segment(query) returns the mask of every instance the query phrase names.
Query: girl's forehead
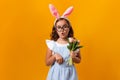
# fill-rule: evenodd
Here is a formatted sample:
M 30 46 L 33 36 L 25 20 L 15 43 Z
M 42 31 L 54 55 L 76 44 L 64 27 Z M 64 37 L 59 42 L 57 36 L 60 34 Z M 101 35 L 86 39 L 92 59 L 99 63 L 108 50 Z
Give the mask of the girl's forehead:
M 64 20 L 60 20 L 55 24 L 58 25 L 63 25 L 68 23 Z

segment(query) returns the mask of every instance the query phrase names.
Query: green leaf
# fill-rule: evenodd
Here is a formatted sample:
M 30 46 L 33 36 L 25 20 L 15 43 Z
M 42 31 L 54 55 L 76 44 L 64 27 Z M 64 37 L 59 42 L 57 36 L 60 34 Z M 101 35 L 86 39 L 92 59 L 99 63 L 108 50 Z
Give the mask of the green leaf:
M 74 45 L 73 51 L 79 44 L 79 42 L 77 40 Z
M 69 38 L 67 38 L 68 43 L 70 43 L 69 40 Z
M 69 43 L 70 44 L 66 47 L 70 50 L 72 50 L 73 43 Z
M 79 45 L 78 44 L 78 42 L 76 40 L 75 46 Z
M 73 41 L 71 44 L 70 42 L 70 50 L 72 50 L 73 45 Z
M 73 50 L 75 46 L 75 42 L 73 42 L 72 49 Z
M 67 48 L 70 50 L 70 46 L 68 44 Z
M 74 51 L 78 49 L 84 47 L 82 46 L 77 46 L 72 50 Z
M 81 48 L 84 46 L 79 46 Z

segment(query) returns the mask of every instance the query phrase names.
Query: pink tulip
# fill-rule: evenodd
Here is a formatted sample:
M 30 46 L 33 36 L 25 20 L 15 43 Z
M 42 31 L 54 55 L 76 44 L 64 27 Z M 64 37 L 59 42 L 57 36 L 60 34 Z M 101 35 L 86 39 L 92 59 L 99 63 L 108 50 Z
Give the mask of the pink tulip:
M 70 43 L 73 42 L 74 42 L 74 38 L 72 37 L 68 38 L 68 39 Z
M 81 50 L 79 49 L 78 49 L 73 52 L 76 53 L 77 53 Z

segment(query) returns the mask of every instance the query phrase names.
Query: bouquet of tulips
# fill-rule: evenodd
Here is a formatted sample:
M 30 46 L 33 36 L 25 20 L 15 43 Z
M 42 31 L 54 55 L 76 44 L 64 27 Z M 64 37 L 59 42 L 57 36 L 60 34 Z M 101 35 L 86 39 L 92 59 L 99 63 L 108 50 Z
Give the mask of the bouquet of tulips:
M 69 45 L 67 47 L 69 50 L 71 54 L 71 51 L 76 52 L 78 52 L 80 47 L 81 48 L 84 47 L 79 45 L 79 40 L 73 39 L 75 38 L 70 37 L 69 39 L 68 37 L 68 41 Z M 67 61 L 68 65 L 73 65 L 73 62 L 71 57 L 69 57 L 68 62 Z

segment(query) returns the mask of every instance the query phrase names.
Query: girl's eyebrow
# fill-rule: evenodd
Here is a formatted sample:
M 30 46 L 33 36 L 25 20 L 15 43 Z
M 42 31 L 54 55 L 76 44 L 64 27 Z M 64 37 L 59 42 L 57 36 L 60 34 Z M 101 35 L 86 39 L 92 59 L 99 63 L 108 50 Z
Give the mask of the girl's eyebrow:
M 64 26 L 68 24 L 63 24 L 65 25 L 61 25 Z M 56 25 L 60 27 L 62 26 L 58 25 Z

